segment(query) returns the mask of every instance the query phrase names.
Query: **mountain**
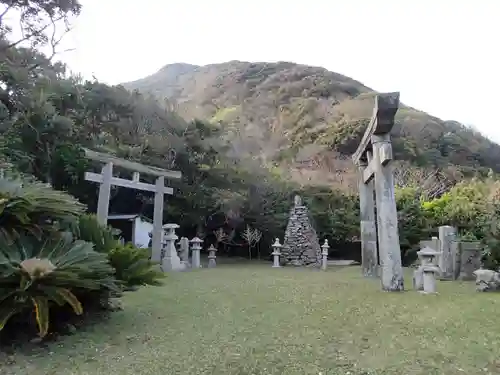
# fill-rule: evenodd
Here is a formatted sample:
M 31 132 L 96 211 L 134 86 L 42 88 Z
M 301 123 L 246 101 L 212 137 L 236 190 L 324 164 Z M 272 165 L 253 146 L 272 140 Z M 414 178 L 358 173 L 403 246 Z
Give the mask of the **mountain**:
M 201 66 L 186 64 L 172 64 L 166 66 L 153 75 L 122 85 L 127 89 L 150 93 L 169 102 L 181 116 L 188 120 L 196 118 L 206 120 L 217 126 L 223 127 L 226 138 L 231 147 L 228 155 L 243 161 L 249 157 L 256 158 L 266 165 L 301 182 L 321 185 L 348 179 L 350 184 L 354 184 L 355 172 L 350 157 L 356 148 L 371 116 L 376 91 L 353 79 L 321 68 L 286 62 L 275 63 L 230 61 L 226 63 Z M 394 154 L 397 159 L 411 165 L 432 170 L 446 171 L 454 175 L 459 172 L 491 168 L 500 173 L 500 147 L 477 132 L 454 121 L 444 121 L 426 113 L 402 104 L 397 114 L 393 135 Z

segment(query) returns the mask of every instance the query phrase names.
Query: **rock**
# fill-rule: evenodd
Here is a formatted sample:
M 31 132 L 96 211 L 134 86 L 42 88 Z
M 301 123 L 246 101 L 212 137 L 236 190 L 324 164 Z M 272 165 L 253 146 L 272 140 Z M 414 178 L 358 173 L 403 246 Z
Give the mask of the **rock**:
M 290 213 L 289 219 L 285 234 L 284 243 L 281 252 L 281 261 L 282 265 L 305 266 L 313 265 L 319 267 L 322 259 L 321 250 L 315 229 L 311 225 L 307 208 L 298 195 L 295 199 L 295 204 Z
M 500 290 L 500 273 L 492 270 L 484 269 L 479 269 L 475 271 L 474 270 L 473 274 L 476 278 L 476 290 L 481 292 L 498 291 Z

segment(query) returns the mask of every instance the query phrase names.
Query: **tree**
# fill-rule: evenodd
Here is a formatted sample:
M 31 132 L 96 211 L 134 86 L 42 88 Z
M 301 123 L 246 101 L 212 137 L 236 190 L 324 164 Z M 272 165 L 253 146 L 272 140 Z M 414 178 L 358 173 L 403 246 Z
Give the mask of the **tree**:
M 0 0 L 0 39 L 9 39 L 9 42 L 0 46 L 0 55 L 6 56 L 5 54 L 10 48 L 26 45 L 33 49 L 49 45 L 50 48 L 49 61 L 57 52 L 57 47 L 65 34 L 70 30 L 71 24 L 71 17 L 80 15 L 81 6 L 78 0 L 63 0 L 59 1 L 47 0 Z M 9 19 L 10 14 L 19 21 L 17 31 Z M 38 64 L 30 62 L 32 68 Z M 57 30 L 58 26 L 62 26 L 62 30 Z M 21 35 L 16 35 L 15 31 Z

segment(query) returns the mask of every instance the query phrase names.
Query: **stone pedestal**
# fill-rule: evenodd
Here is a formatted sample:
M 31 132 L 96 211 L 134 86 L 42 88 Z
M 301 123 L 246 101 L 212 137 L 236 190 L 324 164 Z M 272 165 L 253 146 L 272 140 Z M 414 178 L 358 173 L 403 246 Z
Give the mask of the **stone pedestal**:
M 208 268 L 215 268 L 216 266 L 216 254 L 217 250 L 214 246 L 213 244 L 209 247 L 208 252 L 209 252 L 208 259 L 209 260 L 208 264 Z
M 190 241 L 191 245 L 192 257 L 192 269 L 196 269 L 201 268 L 201 261 L 200 257 L 201 247 L 201 243 L 203 243 L 203 240 L 202 240 L 197 237 L 195 237 Z
M 423 270 L 422 266 L 419 266 L 413 273 L 413 286 L 414 290 L 421 291 L 423 290 Z
M 453 255 L 453 250 L 454 248 L 452 244 L 456 239 L 456 229 L 451 226 L 440 226 L 439 229 L 439 238 L 440 250 L 439 260 L 440 278 L 442 280 L 455 280 L 454 269 L 456 269 L 454 259 L 457 257 Z
M 275 242 L 272 246 L 273 247 L 273 251 L 271 255 L 273 256 L 273 268 L 280 268 L 280 254 L 281 256 L 280 250 L 282 246 L 280 243 L 278 237 L 277 239 L 276 237 Z
M 325 239 L 324 244 L 321 246 L 322 250 L 322 261 L 321 268 L 322 270 L 326 270 L 327 269 L 327 265 L 328 253 L 329 249 L 328 240 Z
M 438 267 L 434 265 L 428 265 L 423 267 L 422 272 L 423 270 L 423 289 L 421 292 L 425 294 L 432 294 L 437 293 L 436 288 L 436 275 L 439 271 Z
M 164 272 L 175 271 L 180 271 L 185 269 L 187 267 L 181 263 L 180 259 L 178 256 L 177 251 L 175 246 L 175 242 L 178 238 L 174 231 L 180 226 L 176 224 L 166 224 L 162 227 L 166 232 L 164 238 L 164 253 L 162 261 L 162 269 Z

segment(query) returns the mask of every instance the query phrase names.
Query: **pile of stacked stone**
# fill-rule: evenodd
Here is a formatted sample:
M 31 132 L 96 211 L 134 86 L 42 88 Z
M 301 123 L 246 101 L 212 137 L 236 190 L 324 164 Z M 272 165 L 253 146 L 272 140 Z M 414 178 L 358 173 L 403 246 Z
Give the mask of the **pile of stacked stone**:
M 307 266 L 320 266 L 322 257 L 321 250 L 315 229 L 311 225 L 307 208 L 302 202 L 300 197 L 296 195 L 294 205 L 291 211 L 285 234 L 283 246 L 281 250 L 281 265 Z

